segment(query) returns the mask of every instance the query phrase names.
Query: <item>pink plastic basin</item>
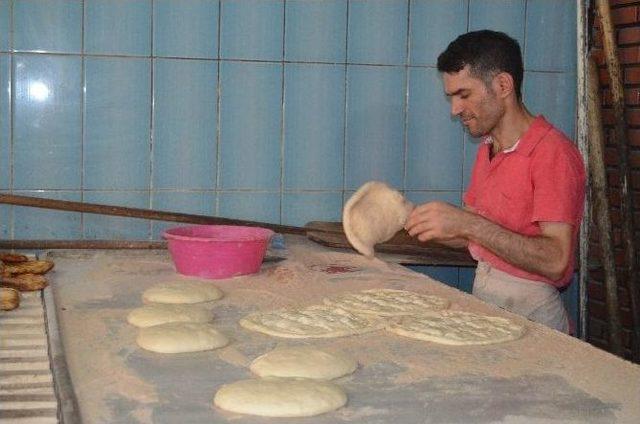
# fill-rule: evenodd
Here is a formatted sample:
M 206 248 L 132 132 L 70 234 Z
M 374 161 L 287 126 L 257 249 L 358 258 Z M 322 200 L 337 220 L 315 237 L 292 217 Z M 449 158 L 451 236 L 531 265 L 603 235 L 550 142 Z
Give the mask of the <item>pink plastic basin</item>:
M 256 227 L 218 225 L 195 225 L 171 228 L 164 232 L 164 236 L 168 241 L 168 249 L 176 268 L 177 272 L 184 275 L 215 279 L 229 278 L 235 276 L 252 274 L 258 272 L 264 257 L 268 243 L 274 232 L 266 228 Z

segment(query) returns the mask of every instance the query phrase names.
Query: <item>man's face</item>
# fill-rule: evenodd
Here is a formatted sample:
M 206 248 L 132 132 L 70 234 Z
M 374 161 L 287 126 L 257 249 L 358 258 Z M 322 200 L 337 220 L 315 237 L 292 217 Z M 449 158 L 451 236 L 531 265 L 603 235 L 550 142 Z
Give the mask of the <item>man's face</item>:
M 467 64 L 460 72 L 443 74 L 444 90 L 451 102 L 451 115 L 459 117 L 463 125 L 465 125 L 472 136 L 477 137 L 489 134 L 498 123 L 504 113 L 504 104 L 496 94 L 492 86 L 488 86 L 484 81 L 471 75 Z

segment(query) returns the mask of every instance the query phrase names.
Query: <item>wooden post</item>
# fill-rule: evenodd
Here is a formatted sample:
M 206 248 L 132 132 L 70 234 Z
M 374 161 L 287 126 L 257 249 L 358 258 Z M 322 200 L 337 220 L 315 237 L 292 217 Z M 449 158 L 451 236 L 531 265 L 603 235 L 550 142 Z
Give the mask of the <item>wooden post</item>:
M 612 233 L 607 192 L 606 173 L 603 154 L 604 138 L 600 111 L 601 103 L 599 92 L 599 80 L 597 66 L 593 57 L 589 57 L 589 70 L 588 111 L 590 131 L 589 164 L 593 202 L 599 235 L 599 239 L 605 276 L 606 302 L 609 319 L 609 342 L 612 353 L 622 356 L 621 332 L 621 325 L 619 317 L 617 286 L 613 248 Z
M 627 129 L 624 112 L 624 91 L 620 64 L 618 59 L 617 48 L 615 41 L 615 30 L 612 22 L 610 5 L 608 0 L 595 0 L 601 24 L 603 37 L 603 46 L 609 75 L 615 121 L 614 130 L 618 153 L 621 193 L 622 240 L 625 251 L 625 263 L 624 272 L 626 279 L 626 285 L 630 302 L 633 321 L 632 357 L 635 362 L 640 362 L 640 280 L 637 273 L 636 252 L 634 241 L 634 232 L 633 213 L 629 188 L 630 173 L 628 162 L 628 152 Z

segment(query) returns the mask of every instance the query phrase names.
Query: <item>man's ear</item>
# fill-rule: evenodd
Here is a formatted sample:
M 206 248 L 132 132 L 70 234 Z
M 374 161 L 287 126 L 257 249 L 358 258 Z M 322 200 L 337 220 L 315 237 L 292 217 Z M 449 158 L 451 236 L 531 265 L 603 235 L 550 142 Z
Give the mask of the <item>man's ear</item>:
M 505 98 L 514 93 L 514 81 L 512 75 L 506 72 L 499 72 L 494 78 L 494 90 L 501 98 Z

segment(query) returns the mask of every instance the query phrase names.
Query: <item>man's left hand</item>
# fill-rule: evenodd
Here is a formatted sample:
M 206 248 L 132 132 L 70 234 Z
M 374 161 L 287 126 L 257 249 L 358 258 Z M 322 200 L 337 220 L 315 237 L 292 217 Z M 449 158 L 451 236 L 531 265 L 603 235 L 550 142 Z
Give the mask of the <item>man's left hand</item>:
M 417 237 L 421 241 L 445 241 L 461 237 L 462 230 L 469 217 L 470 213 L 460 208 L 444 202 L 436 201 L 423 204 L 415 207 L 405 225 L 405 228 L 411 236 Z

